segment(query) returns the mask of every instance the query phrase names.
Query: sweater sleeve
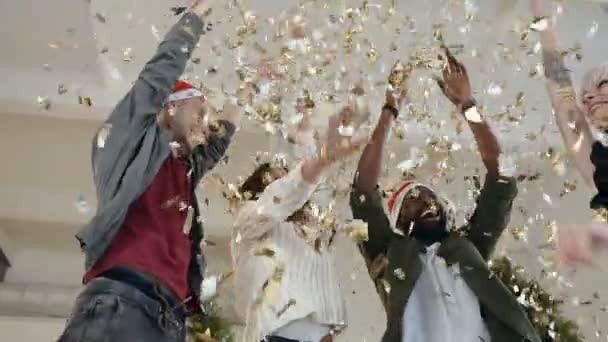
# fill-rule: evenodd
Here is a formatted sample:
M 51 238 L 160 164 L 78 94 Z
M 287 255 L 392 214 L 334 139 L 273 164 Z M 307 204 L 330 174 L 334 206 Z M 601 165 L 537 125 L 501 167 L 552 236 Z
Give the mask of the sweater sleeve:
M 318 185 L 310 183 L 303 179 L 302 174 L 302 163 L 301 163 L 285 176 L 271 183 L 255 202 L 249 203 L 242 208 L 237 217 L 235 224 L 235 228 L 239 230 L 243 239 L 256 239 L 263 235 L 274 226 L 273 223 L 280 223 L 284 221 L 295 212 L 304 206 L 311 196 Z

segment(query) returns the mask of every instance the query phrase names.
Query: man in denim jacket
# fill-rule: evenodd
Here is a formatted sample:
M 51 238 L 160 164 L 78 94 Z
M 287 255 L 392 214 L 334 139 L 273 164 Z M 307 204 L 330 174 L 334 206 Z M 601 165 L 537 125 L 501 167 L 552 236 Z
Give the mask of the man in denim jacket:
M 184 341 L 186 332 L 184 321 L 189 310 L 198 308 L 204 261 L 200 248 L 203 232 L 194 190 L 204 174 L 215 166 L 224 154 L 235 131 L 240 110 L 228 102 L 223 109 L 223 119 L 209 124 L 210 107 L 200 91 L 188 83 L 179 80 L 204 28 L 202 17 L 210 12 L 210 0 L 196 0 L 190 9 L 168 33 L 127 94 L 118 104 L 93 139 L 92 163 L 98 203 L 96 215 L 77 235 L 85 256 L 84 289 L 77 299 L 71 316 L 60 341 Z

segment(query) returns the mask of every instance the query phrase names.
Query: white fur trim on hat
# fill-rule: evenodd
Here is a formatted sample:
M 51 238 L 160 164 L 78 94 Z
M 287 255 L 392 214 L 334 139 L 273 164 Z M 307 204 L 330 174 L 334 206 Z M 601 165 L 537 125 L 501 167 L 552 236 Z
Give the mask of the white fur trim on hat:
M 195 88 L 191 88 L 170 94 L 164 104 L 168 103 L 187 99 L 191 98 L 200 97 L 203 95 L 201 91 Z
M 455 225 L 455 208 L 452 202 L 446 197 L 438 194 L 431 188 L 423 184 L 412 181 L 410 181 L 401 185 L 401 187 L 392 195 L 387 204 L 387 208 L 388 216 L 391 228 L 396 234 L 404 236 L 406 232 L 397 229 L 397 223 L 402 204 L 407 194 L 417 187 L 423 187 L 433 192 L 437 197 L 438 202 L 442 205 L 446 219 L 446 230 L 449 231 L 453 229 Z

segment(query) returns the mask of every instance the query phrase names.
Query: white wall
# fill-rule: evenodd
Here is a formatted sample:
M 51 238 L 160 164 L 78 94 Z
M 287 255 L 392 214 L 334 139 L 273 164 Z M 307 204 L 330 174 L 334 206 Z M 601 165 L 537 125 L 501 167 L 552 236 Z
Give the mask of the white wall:
M 65 319 L 43 318 L 13 317 L 0 316 L 0 341 L 39 342 L 47 342 L 56 341 L 63 330 L 65 323 Z

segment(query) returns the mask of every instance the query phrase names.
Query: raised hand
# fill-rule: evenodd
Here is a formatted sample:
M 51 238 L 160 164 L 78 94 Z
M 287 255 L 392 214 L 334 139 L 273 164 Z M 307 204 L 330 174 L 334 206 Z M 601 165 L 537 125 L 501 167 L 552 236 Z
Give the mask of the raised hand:
M 352 116 L 353 109 L 347 106 L 342 109 L 338 114 L 334 115 L 329 118 L 326 139 L 321 148 L 320 157 L 323 162 L 330 164 L 334 162 L 345 158 L 351 155 L 367 141 L 367 138 L 357 138 L 353 136 L 340 135 L 340 127 L 343 121 Z
M 398 110 L 400 110 L 402 106 L 407 100 L 407 90 L 405 89 L 400 89 L 396 91 L 389 89 L 387 89 L 385 95 L 385 105 L 391 106 L 392 107 Z
M 404 65 L 398 61 L 391 70 L 388 81 L 389 85 L 385 94 L 385 104 L 399 110 L 407 98 L 408 86 L 407 84 L 413 68 L 409 65 Z
M 444 94 L 452 103 L 460 108 L 472 100 L 472 94 L 471 87 L 467 71 L 463 64 L 458 61 L 450 52 L 448 48 L 444 47 L 446 59 L 443 71 L 443 79 L 436 78 L 436 81 Z M 443 60 L 443 55 L 438 57 Z

